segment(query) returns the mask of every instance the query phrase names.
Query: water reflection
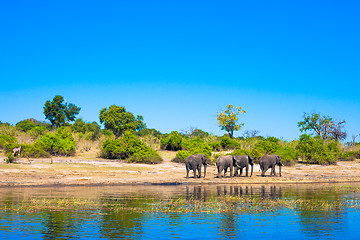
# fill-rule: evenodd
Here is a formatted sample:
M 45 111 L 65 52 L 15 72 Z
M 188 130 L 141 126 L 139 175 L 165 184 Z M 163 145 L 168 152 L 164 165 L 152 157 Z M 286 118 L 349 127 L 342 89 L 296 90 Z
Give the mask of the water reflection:
M 355 236 L 360 231 L 356 224 L 360 221 L 360 214 L 353 215 L 350 222 L 349 211 L 344 205 L 344 201 L 351 199 L 360 200 L 357 194 L 350 195 L 346 192 L 332 192 L 331 188 L 312 185 L 291 186 L 285 185 L 243 185 L 239 184 L 229 185 L 219 185 L 148 186 L 77 188 L 30 188 L 0 189 L 0 205 L 9 209 L 32 199 L 55 198 L 72 198 L 91 199 L 104 205 L 110 205 L 140 207 L 155 201 L 181 198 L 190 201 L 197 200 L 205 202 L 213 198 L 226 196 L 247 197 L 258 199 L 301 199 L 295 209 L 286 210 L 280 209 L 275 212 L 249 213 L 240 213 L 235 211 L 196 213 L 150 213 L 141 211 L 121 209 L 115 210 L 110 207 L 105 207 L 96 211 L 55 211 L 27 212 L 21 213 L 9 211 L 2 211 L 0 215 L 0 238 L 25 238 L 29 236 L 35 236 L 46 239 L 89 238 L 102 238 L 111 239 L 120 237 L 127 239 L 185 239 L 204 238 L 215 239 L 263 238 L 265 234 L 267 238 L 290 237 L 297 238 L 333 238 L 338 235 Z M 320 199 L 331 205 L 328 210 L 322 206 L 316 207 Z M 314 206 L 308 206 L 314 200 Z

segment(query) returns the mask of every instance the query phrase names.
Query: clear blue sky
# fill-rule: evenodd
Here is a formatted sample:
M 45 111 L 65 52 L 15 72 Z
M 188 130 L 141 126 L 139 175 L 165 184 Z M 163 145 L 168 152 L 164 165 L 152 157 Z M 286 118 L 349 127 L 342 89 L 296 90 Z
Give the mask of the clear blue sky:
M 316 111 L 339 120 L 347 120 L 346 127 L 348 135 L 360 133 L 360 1 L 287 1 L 155 1 L 93 1 L 89 0 L 67 1 L 20 1 L 14 0 L 0 2 L 0 121 L 14 124 L 27 118 L 45 119 L 43 113 L 44 103 L 59 94 L 82 109 L 78 117 L 88 121 L 99 121 L 99 110 L 113 104 L 124 106 L 131 113 L 143 115 L 148 127 L 157 129 L 164 133 L 194 127 L 219 135 L 224 133 L 216 123 L 216 112 L 222 110 L 229 104 L 242 107 L 248 112 L 241 119 L 245 124 L 242 130 L 234 135 L 241 136 L 244 130 L 259 130 L 261 135 L 274 136 L 288 140 L 297 139 L 300 134 L 297 124 L 302 118 L 304 112 Z

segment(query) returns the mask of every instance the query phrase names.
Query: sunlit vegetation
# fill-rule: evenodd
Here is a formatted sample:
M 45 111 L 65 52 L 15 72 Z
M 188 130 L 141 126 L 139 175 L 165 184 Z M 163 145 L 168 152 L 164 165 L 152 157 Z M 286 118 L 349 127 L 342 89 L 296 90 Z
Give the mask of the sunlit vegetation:
M 182 163 L 189 156 L 193 154 L 204 154 L 214 162 L 218 156 L 227 154 L 238 155 L 250 155 L 255 158 L 255 163 L 263 154 L 278 154 L 285 165 L 293 165 L 299 162 L 310 164 L 335 164 L 340 160 L 350 161 L 360 158 L 360 144 L 355 141 L 358 135 L 354 135 L 351 143 L 345 144 L 338 141 L 345 137 L 343 129 L 345 121 L 336 121 L 329 117 L 315 113 L 304 115 L 304 120 L 298 123 L 299 130 L 308 132 L 312 134 L 303 134 L 297 140 L 287 141 L 271 136 L 266 138 L 258 135 L 259 131 L 245 131 L 243 137 L 234 138 L 234 131 L 240 130 L 244 123 L 238 123 L 238 116 L 246 112 L 240 107 L 228 105 L 226 111 L 218 113 L 218 122 L 220 127 L 228 133 L 223 136 L 217 136 L 197 128 L 190 127 L 189 129 L 164 134 L 155 129 L 148 129 L 142 116 L 133 114 L 123 107 L 114 105 L 102 109 L 99 116 L 100 122 L 104 125 L 104 129 L 96 122 L 87 122 L 80 118 L 75 119 L 81 108 L 69 103 L 61 96 L 55 96 L 53 100 L 45 102 L 44 111 L 45 116 L 50 122 L 39 121 L 32 118 L 23 120 L 14 125 L 0 122 L 0 150 L 3 150 L 5 155 L 11 154 L 13 149 L 21 146 L 21 157 L 38 158 L 48 158 L 52 156 L 72 156 L 89 153 L 92 157 L 98 157 L 123 160 L 128 162 L 145 163 L 159 163 L 163 161 L 158 153 L 164 150 L 175 152 L 172 161 Z

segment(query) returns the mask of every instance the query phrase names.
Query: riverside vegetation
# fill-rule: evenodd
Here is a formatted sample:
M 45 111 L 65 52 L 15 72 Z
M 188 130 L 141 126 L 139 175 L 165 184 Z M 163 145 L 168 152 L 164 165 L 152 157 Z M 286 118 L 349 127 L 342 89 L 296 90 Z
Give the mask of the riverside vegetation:
M 341 129 L 346 121 L 336 122 L 328 117 L 322 117 L 318 114 L 305 115 L 304 120 L 298 123 L 300 130 L 305 131 L 313 130 L 314 134 L 303 134 L 296 140 L 288 142 L 275 137 L 263 137 L 256 134 L 248 134 L 243 137 L 233 138 L 233 130 L 239 130 L 245 123 L 237 123 L 239 114 L 245 113 L 245 111 L 231 105 L 227 106 L 227 110 L 222 113 L 218 113 L 219 126 L 229 133 L 222 136 L 216 136 L 199 129 L 193 128 L 181 133 L 174 131 L 168 134 L 163 134 L 155 129 L 148 129 L 141 115 L 135 116 L 123 107 L 113 105 L 100 111 L 100 122 L 106 126 L 103 130 L 97 122 L 88 122 L 75 118 L 81 108 L 69 103 L 65 102 L 62 96 L 55 96 L 53 100 L 45 102 L 44 111 L 45 116 L 51 123 L 44 122 L 33 119 L 26 119 L 19 122 L 14 126 L 10 124 L 0 122 L 0 148 L 8 157 L 9 162 L 15 156 L 10 156 L 13 149 L 21 146 L 21 157 L 34 158 L 48 158 L 52 156 L 74 156 L 78 153 L 96 150 L 98 157 L 124 160 L 130 162 L 155 164 L 163 161 L 157 151 L 163 150 L 176 151 L 174 162 L 184 162 L 187 157 L 193 154 L 204 154 L 213 161 L 222 154 L 242 155 L 250 155 L 257 160 L 264 154 L 278 154 L 285 165 L 292 165 L 299 161 L 310 164 L 335 164 L 340 160 L 352 160 L 360 158 L 360 144 L 355 142 L 344 144 L 339 141 L 347 136 Z M 322 129 L 331 129 L 327 133 Z

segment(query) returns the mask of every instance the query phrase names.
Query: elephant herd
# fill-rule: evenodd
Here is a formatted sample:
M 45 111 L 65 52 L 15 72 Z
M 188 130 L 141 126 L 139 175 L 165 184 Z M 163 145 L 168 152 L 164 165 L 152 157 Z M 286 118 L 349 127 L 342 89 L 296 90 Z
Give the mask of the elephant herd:
M 241 177 L 244 167 L 246 170 L 246 177 L 248 177 L 249 166 L 251 166 L 251 170 L 250 177 L 252 176 L 253 172 L 254 159 L 249 155 L 237 156 L 228 155 L 224 156 L 220 156 L 216 161 L 216 164 L 218 172 L 217 177 L 221 178 L 222 171 L 224 171 L 224 177 L 228 169 L 230 169 L 230 177 L 240 175 Z M 204 178 L 206 175 L 206 168 L 210 163 L 206 156 L 202 154 L 196 154 L 190 156 L 185 160 L 185 164 L 187 173 L 186 178 L 188 178 L 190 170 L 193 170 L 194 174 L 194 178 L 201 177 L 201 169 L 204 165 Z M 265 155 L 259 158 L 259 163 L 261 172 L 261 176 L 264 177 L 267 170 L 271 169 L 270 175 L 276 176 L 275 170 L 275 166 L 278 165 L 279 167 L 279 174 L 281 177 L 281 168 L 283 165 L 281 161 L 281 157 L 277 155 Z

